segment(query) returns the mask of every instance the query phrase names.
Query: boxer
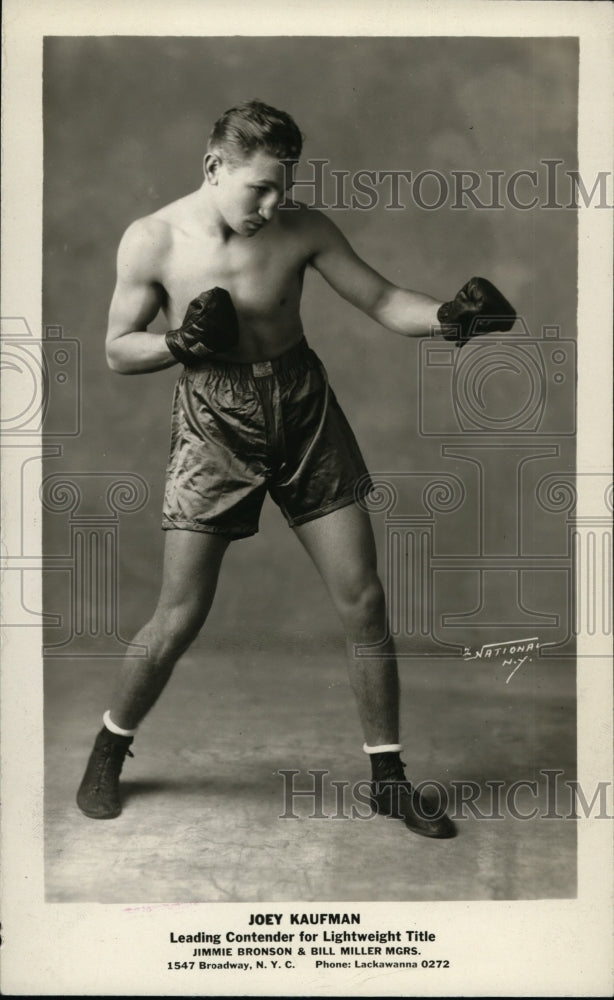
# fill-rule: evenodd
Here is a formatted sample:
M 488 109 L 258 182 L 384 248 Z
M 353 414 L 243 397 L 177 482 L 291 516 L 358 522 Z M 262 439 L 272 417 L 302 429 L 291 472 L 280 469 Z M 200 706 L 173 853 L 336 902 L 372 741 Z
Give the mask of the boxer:
M 391 284 L 358 256 L 329 216 L 297 202 L 280 208 L 286 194 L 287 164 L 299 161 L 303 136 L 289 115 L 255 100 L 226 111 L 212 129 L 203 163 L 203 181 L 199 189 L 129 226 L 121 241 L 106 341 L 110 369 L 123 374 L 149 372 L 180 364 L 172 405 L 171 449 L 167 472 L 162 525 L 166 532 L 164 564 L 158 605 L 133 641 L 149 651 L 144 659 L 126 658 L 76 798 L 85 816 L 105 820 L 121 813 L 119 777 L 139 725 L 161 693 L 177 661 L 201 629 L 212 602 L 223 557 L 230 542 L 256 533 L 263 500 L 268 492 L 322 575 L 347 637 L 349 675 L 371 764 L 371 803 L 375 812 L 401 819 L 414 833 L 433 838 L 452 838 L 457 830 L 445 814 L 433 814 L 406 778 L 399 740 L 399 685 L 393 644 L 388 635 L 384 594 L 377 572 L 375 546 L 369 516 L 357 501 L 368 486 L 368 474 L 359 446 L 330 386 L 322 363 L 306 342 L 299 312 L 305 269 L 316 270 L 337 293 L 387 329 L 407 338 L 438 334 L 462 346 L 474 336 L 510 328 L 516 316 L 511 305 L 486 278 L 473 278 L 448 302 Z M 380 643 L 379 654 L 360 660 L 354 654 L 355 644 Z M 168 323 L 166 336 L 147 329 L 161 309 Z

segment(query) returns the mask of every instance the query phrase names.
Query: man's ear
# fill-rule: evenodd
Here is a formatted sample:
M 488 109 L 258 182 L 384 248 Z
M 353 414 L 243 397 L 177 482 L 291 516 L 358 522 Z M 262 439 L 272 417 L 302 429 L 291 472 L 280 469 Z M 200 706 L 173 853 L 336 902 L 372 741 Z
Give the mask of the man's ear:
M 203 173 L 208 183 L 216 185 L 218 181 L 218 174 L 221 163 L 220 156 L 216 153 L 208 152 L 203 159 Z

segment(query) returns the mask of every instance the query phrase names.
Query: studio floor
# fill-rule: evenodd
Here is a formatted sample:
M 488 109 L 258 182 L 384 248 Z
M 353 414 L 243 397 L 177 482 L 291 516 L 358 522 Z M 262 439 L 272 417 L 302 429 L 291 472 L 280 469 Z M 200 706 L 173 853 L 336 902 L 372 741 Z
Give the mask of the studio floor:
M 575 678 L 570 662 L 540 661 L 525 665 L 506 683 L 510 669 L 453 659 L 401 658 L 403 756 L 410 779 L 445 785 L 459 834 L 450 841 L 431 841 L 410 833 L 400 821 L 381 817 L 349 818 L 353 803 L 362 817 L 366 808 L 352 798 L 351 786 L 370 775 L 347 678 L 342 643 L 269 646 L 200 638 L 181 662 L 161 699 L 140 729 L 123 773 L 124 811 L 115 821 L 85 819 L 75 804 L 75 794 L 107 701 L 115 662 L 50 660 L 45 673 L 46 758 L 46 893 L 49 902 L 151 903 L 226 901 L 308 901 L 501 900 L 574 897 L 576 890 L 576 825 L 572 819 L 543 818 L 554 802 L 542 771 L 560 769 L 562 782 L 575 777 Z M 313 798 L 296 797 L 288 808 L 289 770 L 295 770 L 295 790 L 313 787 L 312 771 L 324 771 L 321 817 L 312 819 Z M 473 808 L 459 802 L 461 783 L 466 800 L 480 790 Z M 561 795 L 555 811 L 568 814 L 570 805 Z M 531 820 L 514 817 L 514 801 L 519 813 L 538 813 Z M 512 800 L 510 789 L 518 781 L 538 783 L 518 788 Z M 339 809 L 339 787 L 331 782 L 348 782 Z

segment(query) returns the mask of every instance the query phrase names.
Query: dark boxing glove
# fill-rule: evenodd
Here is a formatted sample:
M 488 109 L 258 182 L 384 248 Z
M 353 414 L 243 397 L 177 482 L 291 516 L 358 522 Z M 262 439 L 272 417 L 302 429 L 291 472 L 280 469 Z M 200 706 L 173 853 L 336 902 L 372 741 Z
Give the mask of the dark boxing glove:
M 516 312 L 512 306 L 490 281 L 480 277 L 473 277 L 460 290 L 453 301 L 442 304 L 438 309 L 437 317 L 443 328 L 442 333 L 444 339 L 456 341 L 457 346 L 461 347 L 473 337 L 497 331 L 506 332 L 510 330 L 516 318 Z
M 228 351 L 237 344 L 239 337 L 238 319 L 229 293 L 224 289 L 216 287 L 203 292 L 189 303 L 181 327 L 166 334 L 166 343 L 172 354 L 187 367 L 198 364 L 215 354 Z

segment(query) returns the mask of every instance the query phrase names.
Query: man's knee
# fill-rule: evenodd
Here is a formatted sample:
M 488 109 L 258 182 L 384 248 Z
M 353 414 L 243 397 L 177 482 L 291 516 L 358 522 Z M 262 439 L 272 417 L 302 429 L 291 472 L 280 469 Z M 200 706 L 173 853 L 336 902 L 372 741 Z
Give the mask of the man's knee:
M 164 652 L 179 651 L 183 650 L 195 639 L 203 624 L 207 613 L 199 606 L 194 604 L 173 605 L 159 605 L 152 620 L 151 625 Z
M 368 634 L 372 632 L 380 633 L 386 618 L 385 596 L 380 580 L 375 575 L 347 589 L 340 602 L 339 610 L 345 627 L 348 632 Z

